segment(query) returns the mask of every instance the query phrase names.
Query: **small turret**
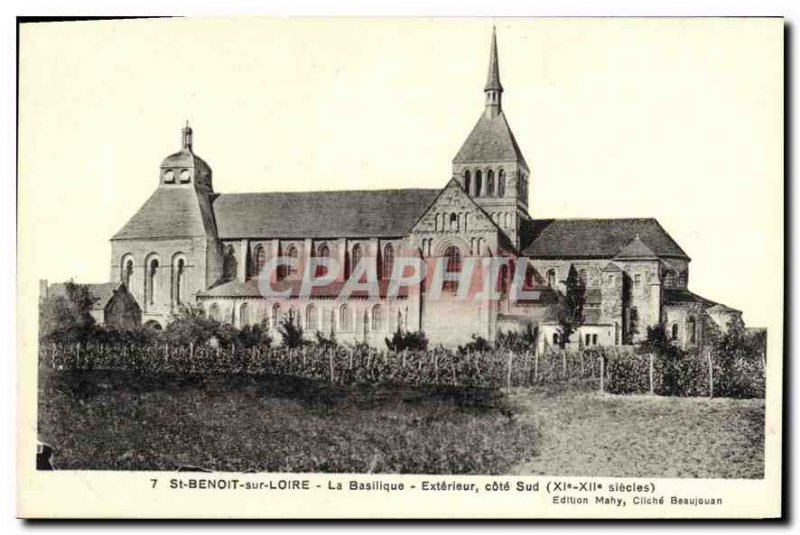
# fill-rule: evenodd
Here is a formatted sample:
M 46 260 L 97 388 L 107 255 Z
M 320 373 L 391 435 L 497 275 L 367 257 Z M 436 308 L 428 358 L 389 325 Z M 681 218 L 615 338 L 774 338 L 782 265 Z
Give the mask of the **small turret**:
M 187 120 L 186 126 L 182 129 L 182 146 L 181 150 L 165 158 L 160 165 L 161 175 L 160 186 L 171 187 L 193 185 L 199 191 L 209 193 L 213 192 L 212 181 L 212 171 L 208 164 L 193 152 L 193 131 Z

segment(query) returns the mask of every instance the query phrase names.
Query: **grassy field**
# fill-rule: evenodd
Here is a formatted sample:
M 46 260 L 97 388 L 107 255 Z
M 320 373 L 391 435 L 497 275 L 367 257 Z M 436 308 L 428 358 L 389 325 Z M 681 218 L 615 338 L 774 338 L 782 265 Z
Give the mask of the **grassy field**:
M 514 473 L 587 476 L 633 477 L 638 476 L 687 478 L 762 478 L 764 469 L 764 399 L 750 400 L 601 395 L 595 392 L 540 392 L 533 394 L 529 392 L 514 392 L 509 396 L 524 416 L 522 420 L 542 430 L 542 440 L 537 457 L 516 467 Z
M 56 448 L 54 463 L 58 469 L 167 470 L 192 467 L 221 471 L 435 473 L 467 474 L 482 473 L 505 473 L 521 459 L 532 459 L 539 441 L 536 427 L 516 420 L 500 394 L 485 390 L 451 390 L 343 389 L 288 377 L 219 376 L 186 378 L 164 377 L 145 379 L 127 374 L 94 371 L 66 374 L 49 372 L 41 377 L 39 396 L 39 439 Z
M 715 400 L 608 396 L 577 388 L 517 389 L 505 395 L 487 390 L 344 389 L 286 377 L 164 377 L 144 379 L 123 373 L 94 372 L 68 373 L 44 372 L 39 380 L 39 439 L 56 447 L 54 462 L 58 469 L 173 470 L 184 467 L 234 471 L 429 473 L 452 474 L 533 474 L 615 476 L 759 478 L 763 475 L 763 400 Z

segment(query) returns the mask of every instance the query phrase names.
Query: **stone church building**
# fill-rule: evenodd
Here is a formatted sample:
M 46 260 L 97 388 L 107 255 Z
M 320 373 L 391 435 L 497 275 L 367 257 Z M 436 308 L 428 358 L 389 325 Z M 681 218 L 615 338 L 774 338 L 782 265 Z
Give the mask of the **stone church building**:
M 462 345 L 475 333 L 492 341 L 498 332 L 537 326 L 541 343 L 557 343 L 559 329 L 553 310 L 565 291 L 564 280 L 574 266 L 585 294 L 584 323 L 570 341 L 587 345 L 612 345 L 640 341 L 648 327 L 662 321 L 677 344 L 687 347 L 701 343 L 708 328 L 726 328 L 729 321 L 741 321 L 739 312 L 701 297 L 688 290 L 690 258 L 655 219 L 534 219 L 529 210 L 531 172 L 503 111 L 496 36 L 492 36 L 484 109 L 452 162 L 452 178 L 440 189 L 425 189 L 228 194 L 214 192 L 211 167 L 194 152 L 192 128 L 184 127 L 181 150 L 163 159 L 155 192 L 112 239 L 111 280 L 124 283 L 141 307 L 143 323 L 163 327 L 184 303 L 200 304 L 209 316 L 239 326 L 261 322 L 273 330 L 290 311 L 311 337 L 316 330 L 346 342 L 366 342 L 379 347 L 397 328 L 424 331 L 433 344 Z M 497 276 L 495 298 L 457 300 L 458 283 L 446 282 L 440 296 L 428 281 L 391 295 L 390 275 L 400 258 L 419 258 L 434 271 L 441 265 L 448 275 L 461 272 L 469 259 L 504 258 L 510 262 Z M 345 266 L 336 280 L 302 298 L 295 290 L 301 283 L 302 267 L 309 258 L 330 258 Z M 362 263 L 369 265 L 379 280 L 377 295 L 358 291 L 343 300 L 338 296 L 349 274 Z M 273 288 L 289 293 L 284 297 L 265 297 L 258 283 L 264 267 L 277 256 L 298 260 L 296 267 L 283 267 L 270 275 Z M 522 279 L 528 298 L 514 299 L 508 286 L 522 257 L 529 261 Z M 488 272 L 478 269 L 470 280 L 480 288 Z

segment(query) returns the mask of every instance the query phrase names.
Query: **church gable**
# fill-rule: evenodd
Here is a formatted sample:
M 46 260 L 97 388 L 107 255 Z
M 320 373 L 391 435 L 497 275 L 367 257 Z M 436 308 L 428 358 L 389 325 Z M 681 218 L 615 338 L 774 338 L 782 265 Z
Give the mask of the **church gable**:
M 502 232 L 483 209 L 467 194 L 456 180 L 451 180 L 448 184 L 440 193 L 413 227 L 412 233 L 428 233 L 449 232 L 472 233 Z

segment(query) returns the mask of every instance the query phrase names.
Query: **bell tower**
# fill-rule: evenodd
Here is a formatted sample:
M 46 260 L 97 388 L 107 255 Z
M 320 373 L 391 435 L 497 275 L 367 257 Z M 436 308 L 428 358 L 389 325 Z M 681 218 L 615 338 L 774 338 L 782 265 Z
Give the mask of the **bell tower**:
M 181 131 L 182 147 L 179 151 L 166 157 L 162 162 L 160 168 L 160 187 L 167 187 L 171 188 L 180 187 L 184 188 L 193 186 L 198 192 L 207 193 L 213 193 L 212 178 L 212 172 L 210 166 L 193 152 L 193 131 L 187 120 L 186 126 Z
M 502 106 L 503 87 L 500 80 L 499 63 L 496 31 L 493 27 L 491 41 L 487 80 L 484 88 L 485 98 L 485 108 L 473 129 L 452 162 L 453 176 L 470 196 L 491 216 L 494 221 L 508 236 L 515 246 L 519 248 L 519 233 L 523 220 L 529 220 L 528 205 L 530 171 L 507 121 Z

